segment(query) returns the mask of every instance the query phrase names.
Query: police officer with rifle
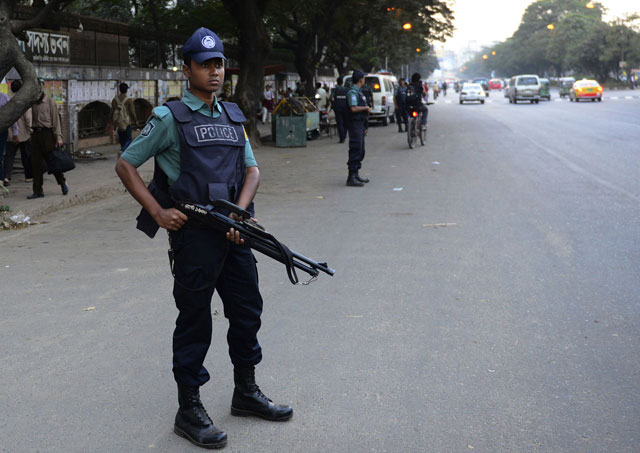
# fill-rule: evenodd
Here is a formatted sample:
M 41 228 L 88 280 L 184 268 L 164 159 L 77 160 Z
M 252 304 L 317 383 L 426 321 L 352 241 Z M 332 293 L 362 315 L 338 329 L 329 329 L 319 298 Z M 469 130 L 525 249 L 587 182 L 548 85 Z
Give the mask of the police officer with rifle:
M 216 427 L 204 408 L 198 390 L 211 378 L 203 363 L 210 345 L 212 332 L 211 299 L 216 289 L 224 305 L 224 315 L 230 320 L 227 335 L 230 357 L 234 367 L 234 390 L 231 402 L 231 414 L 237 416 L 255 416 L 274 421 L 288 421 L 294 413 L 290 406 L 275 404 L 262 393 L 255 380 L 255 366 L 262 360 L 262 351 L 256 335 L 260 327 L 263 302 L 258 285 L 258 276 L 254 256 L 237 229 L 230 228 L 226 233 L 189 221 L 187 215 L 175 207 L 178 201 L 187 200 L 206 206 L 218 198 L 234 203 L 240 208 L 253 214 L 253 200 L 259 184 L 259 171 L 243 126 L 245 118 L 238 105 L 228 102 L 219 102 L 214 94 L 224 83 L 224 55 L 223 44 L 215 33 L 205 28 L 200 28 L 184 43 L 182 71 L 190 84 L 181 101 L 173 101 L 155 109 L 148 123 L 119 159 L 116 170 L 127 189 L 143 208 L 138 220 L 138 227 L 152 237 L 160 227 L 169 231 L 174 280 L 173 295 L 179 312 L 173 336 L 173 374 L 177 383 L 179 408 L 175 417 L 174 432 L 203 448 L 220 448 L 227 444 L 227 434 Z M 136 169 L 151 157 L 155 157 L 155 171 L 153 180 L 147 189 Z M 234 212 L 227 214 L 234 220 L 243 220 Z

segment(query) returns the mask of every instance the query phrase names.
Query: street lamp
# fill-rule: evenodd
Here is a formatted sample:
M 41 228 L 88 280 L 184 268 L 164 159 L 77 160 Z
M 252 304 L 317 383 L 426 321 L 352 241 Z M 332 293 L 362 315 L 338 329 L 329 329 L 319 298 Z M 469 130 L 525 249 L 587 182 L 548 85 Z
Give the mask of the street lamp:
M 553 24 L 548 24 L 546 28 L 549 30 L 553 30 L 555 29 L 555 25 Z
M 591 1 L 589 1 L 586 5 L 585 4 L 586 8 L 590 9 L 594 9 L 595 8 L 595 4 Z
M 410 23 L 407 23 L 403 24 L 402 28 L 405 30 L 411 30 L 412 26 L 412 24 Z
M 494 56 L 496 55 L 496 51 L 495 50 L 490 53 Z
M 419 53 L 421 52 L 421 48 L 416 48 L 416 52 Z
M 488 55 L 486 54 L 485 54 L 481 57 L 485 60 L 489 59 L 488 58 Z

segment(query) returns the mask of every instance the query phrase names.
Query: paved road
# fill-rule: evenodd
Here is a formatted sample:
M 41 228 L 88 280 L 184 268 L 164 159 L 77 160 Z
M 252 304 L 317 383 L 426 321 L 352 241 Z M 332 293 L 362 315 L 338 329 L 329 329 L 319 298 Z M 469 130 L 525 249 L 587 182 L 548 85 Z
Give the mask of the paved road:
M 258 255 L 266 307 L 260 339 L 266 354 L 257 376 L 265 392 L 276 400 L 294 404 L 295 419 L 283 425 L 229 416 L 232 378 L 224 340 L 226 322 L 215 299 L 214 345 L 206 361 L 213 379 L 201 392 L 210 415 L 230 434 L 229 451 L 361 452 L 484 451 L 636 451 L 640 429 L 640 304 L 640 152 L 640 104 L 634 99 L 577 104 L 561 102 L 511 106 L 494 93 L 491 104 L 459 106 L 451 93 L 431 108 L 428 146 L 410 150 L 394 125 L 370 129 L 364 171 L 373 181 L 364 188 L 344 188 L 346 149 L 323 138 L 302 149 L 261 148 L 257 153 L 264 179 L 257 199 L 259 220 L 291 247 L 314 258 L 327 260 L 339 272 L 307 286 L 291 287 L 281 266 Z M 163 235 L 151 242 L 133 229 L 136 204 L 123 195 L 49 215 L 48 223 L 0 237 L 2 290 L 0 330 L 3 358 L 0 391 L 0 451 L 5 452 L 40 451 L 198 451 L 170 431 L 177 401 L 170 371 L 170 336 L 175 316 Z

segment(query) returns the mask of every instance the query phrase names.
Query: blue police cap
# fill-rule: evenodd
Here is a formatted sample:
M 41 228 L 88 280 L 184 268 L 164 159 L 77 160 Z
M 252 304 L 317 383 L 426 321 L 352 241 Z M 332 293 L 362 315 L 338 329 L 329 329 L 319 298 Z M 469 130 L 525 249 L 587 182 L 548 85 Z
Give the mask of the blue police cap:
M 355 69 L 352 74 L 352 83 L 354 84 L 358 82 L 359 80 L 365 76 L 365 73 L 360 70 L 356 69 Z
M 214 58 L 220 58 L 225 59 L 223 45 L 219 37 L 213 32 L 207 28 L 201 27 L 193 33 L 191 37 L 184 44 L 182 52 L 183 57 L 187 56 L 197 63 L 201 63 L 204 61 Z

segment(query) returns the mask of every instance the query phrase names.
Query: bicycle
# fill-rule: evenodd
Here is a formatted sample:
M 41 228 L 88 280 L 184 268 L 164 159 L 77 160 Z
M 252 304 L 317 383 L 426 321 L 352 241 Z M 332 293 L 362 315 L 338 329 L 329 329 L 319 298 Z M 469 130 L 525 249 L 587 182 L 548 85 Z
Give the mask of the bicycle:
M 421 119 L 424 112 L 419 112 L 411 107 L 409 111 L 411 117 L 407 129 L 407 138 L 409 146 L 412 150 L 415 146 L 416 140 L 418 137 L 422 146 L 424 146 L 426 142 L 426 133 L 427 135 L 426 126 L 421 128 Z

